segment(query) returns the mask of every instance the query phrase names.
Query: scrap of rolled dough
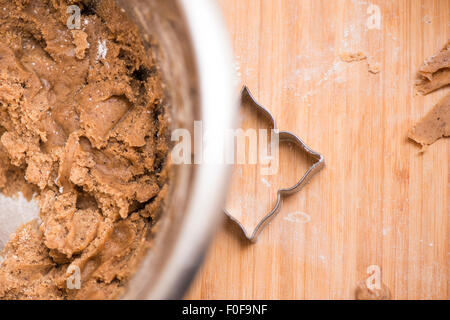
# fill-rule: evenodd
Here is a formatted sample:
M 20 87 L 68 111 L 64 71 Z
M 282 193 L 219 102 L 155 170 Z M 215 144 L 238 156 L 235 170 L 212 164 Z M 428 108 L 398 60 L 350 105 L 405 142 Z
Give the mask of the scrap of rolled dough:
M 432 110 L 410 130 L 408 137 L 415 141 L 423 146 L 429 145 L 441 138 L 450 136 L 450 93 L 436 104 Z
M 450 84 L 450 39 L 444 48 L 441 52 L 427 59 L 424 63 L 419 70 L 419 74 L 421 78 L 416 85 L 417 89 L 420 93 L 424 95 L 443 87 Z
M 347 52 L 341 53 L 340 57 L 342 61 L 346 62 L 350 62 L 359 61 L 367 59 L 367 55 L 364 53 L 360 51 L 355 53 Z

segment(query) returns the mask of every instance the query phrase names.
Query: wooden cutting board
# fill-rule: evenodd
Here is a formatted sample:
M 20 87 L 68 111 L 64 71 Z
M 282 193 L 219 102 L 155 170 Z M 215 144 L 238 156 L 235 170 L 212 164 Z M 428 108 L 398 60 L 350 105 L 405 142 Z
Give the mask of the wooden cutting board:
M 369 277 L 368 266 L 380 267 L 382 281 L 390 290 L 394 299 L 448 299 L 449 274 L 450 140 L 440 139 L 423 154 L 419 154 L 419 147 L 407 139 L 407 130 L 450 90 L 446 88 L 424 97 L 415 94 L 414 85 L 417 70 L 426 58 L 438 52 L 450 37 L 450 0 L 444 0 L 260 0 L 220 0 L 220 5 L 224 13 L 236 55 L 236 70 L 257 99 L 273 113 L 279 128 L 293 132 L 325 157 L 327 166 L 303 191 L 286 199 L 279 215 L 262 234 L 257 244 L 251 245 L 244 241 L 238 229 L 228 221 L 217 236 L 187 298 L 194 299 L 354 299 L 356 283 Z M 304 170 L 296 156 L 286 158 L 280 166 L 287 184 Z M 346 64 L 339 57 L 342 52 L 365 52 L 369 59 Z M 261 181 L 249 179 L 245 185 L 230 190 L 230 198 L 257 188 Z M 377 75 L 368 72 L 368 63 L 380 63 L 381 70 Z M 267 201 L 267 191 L 251 196 L 254 203 Z M 378 7 L 381 19 L 378 26 L 375 15 Z M 247 214 L 258 214 L 257 208 L 251 207 Z

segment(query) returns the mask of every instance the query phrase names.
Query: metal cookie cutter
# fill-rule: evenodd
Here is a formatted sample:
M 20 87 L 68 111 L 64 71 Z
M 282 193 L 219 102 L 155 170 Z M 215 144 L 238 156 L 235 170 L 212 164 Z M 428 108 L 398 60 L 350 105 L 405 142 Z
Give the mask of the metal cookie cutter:
M 305 152 L 316 161 L 306 172 L 300 180 L 293 187 L 281 189 L 277 191 L 277 202 L 273 209 L 265 215 L 263 219 L 259 222 L 254 230 L 251 234 L 248 234 L 245 228 L 231 213 L 224 209 L 225 214 L 236 224 L 237 224 L 244 234 L 247 239 L 254 243 L 257 241 L 259 235 L 278 213 L 281 207 L 283 197 L 300 191 L 313 177 L 316 174 L 325 166 L 325 161 L 323 156 L 308 147 L 301 139 L 291 132 L 285 131 L 279 131 L 279 142 L 289 142 L 293 143 Z M 250 92 L 249 87 L 244 86 L 241 93 L 241 103 L 249 102 L 256 108 L 271 122 L 273 129 L 277 129 L 275 121 L 271 113 L 264 107 L 258 103 L 256 101 Z

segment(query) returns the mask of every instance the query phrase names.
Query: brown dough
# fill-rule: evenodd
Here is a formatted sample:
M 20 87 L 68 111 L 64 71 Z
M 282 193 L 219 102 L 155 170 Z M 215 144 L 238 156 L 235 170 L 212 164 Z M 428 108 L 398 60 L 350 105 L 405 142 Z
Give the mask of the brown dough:
M 377 62 L 370 62 L 372 63 L 368 63 L 368 71 L 373 74 L 376 74 L 380 72 L 381 70 L 381 64 Z
M 433 143 L 440 138 L 450 136 L 450 93 L 439 101 L 429 113 L 410 130 L 408 137 L 425 147 Z M 444 49 L 438 54 L 427 59 L 418 72 L 422 78 L 416 86 L 420 93 L 426 94 L 450 84 L 450 42 L 449 40 Z
M 450 84 L 450 40 L 443 50 L 438 54 L 427 59 L 424 63 L 419 70 L 419 74 L 421 78 L 416 85 L 417 89 L 420 93 L 425 95 L 438 89 Z
M 441 138 L 450 136 L 450 93 L 436 104 L 432 110 L 410 130 L 409 135 L 408 133 L 409 138 L 415 141 L 423 146 L 429 145 L 433 143 L 437 140 Z
M 367 59 L 367 55 L 364 53 L 360 51 L 355 53 L 349 52 L 345 52 L 340 55 L 340 57 L 342 61 L 350 63 L 351 62 L 359 61 Z
M 168 149 L 166 109 L 163 104 L 163 92 L 161 79 L 151 51 L 145 49 L 137 28 L 111 0 L 0 0 L 0 136 L 0 191 L 9 196 L 21 191 L 29 198 L 34 194 L 39 203 L 41 223 L 31 222 L 20 227 L 0 255 L 0 299 L 63 299 L 116 298 L 121 294 L 143 255 L 151 243 L 151 233 L 167 193 Z M 81 30 L 69 30 L 66 24 L 68 17 L 67 6 L 75 4 L 81 8 Z M 67 281 L 74 266 L 81 270 L 81 290 L 67 288 Z

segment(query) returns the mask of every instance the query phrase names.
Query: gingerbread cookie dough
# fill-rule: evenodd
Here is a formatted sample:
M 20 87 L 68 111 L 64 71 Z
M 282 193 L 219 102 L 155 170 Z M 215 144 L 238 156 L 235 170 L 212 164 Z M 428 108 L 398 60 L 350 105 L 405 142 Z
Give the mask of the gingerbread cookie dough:
M 340 54 L 340 57 L 343 62 L 347 62 L 348 63 L 352 62 L 361 61 L 367 59 L 367 55 L 364 53 L 360 51 L 359 51 L 355 53 L 351 52 L 344 52 Z
M 29 198 L 33 196 L 39 202 L 40 218 L 19 228 L 0 255 L 0 299 L 101 299 L 118 298 L 151 242 L 151 234 L 167 192 L 168 174 L 167 154 L 168 150 L 166 109 L 163 103 L 162 81 L 151 51 L 145 48 L 137 28 L 112 0 L 0 0 L 0 191 L 9 197 L 21 192 Z M 81 12 L 80 29 L 69 29 L 67 23 L 70 16 L 66 8 L 71 5 L 79 6 Z
M 410 130 L 408 137 L 425 147 L 432 144 L 440 138 L 450 136 L 450 93 L 435 105 L 431 111 Z M 450 84 L 450 40 L 441 52 L 433 56 L 426 60 L 419 70 L 419 74 L 422 78 L 416 86 L 419 92 L 425 95 L 431 92 Z
M 450 136 L 450 93 L 438 102 L 430 112 L 412 128 L 409 133 L 409 138 L 424 146 L 430 145 L 436 141 L 441 138 Z
M 419 74 L 421 78 L 416 85 L 417 89 L 420 93 L 424 95 L 443 87 L 450 84 L 450 39 L 442 51 L 426 60 L 419 70 Z
M 373 74 L 376 74 L 380 72 L 381 70 L 381 64 L 377 62 L 369 62 L 368 65 L 368 71 Z

